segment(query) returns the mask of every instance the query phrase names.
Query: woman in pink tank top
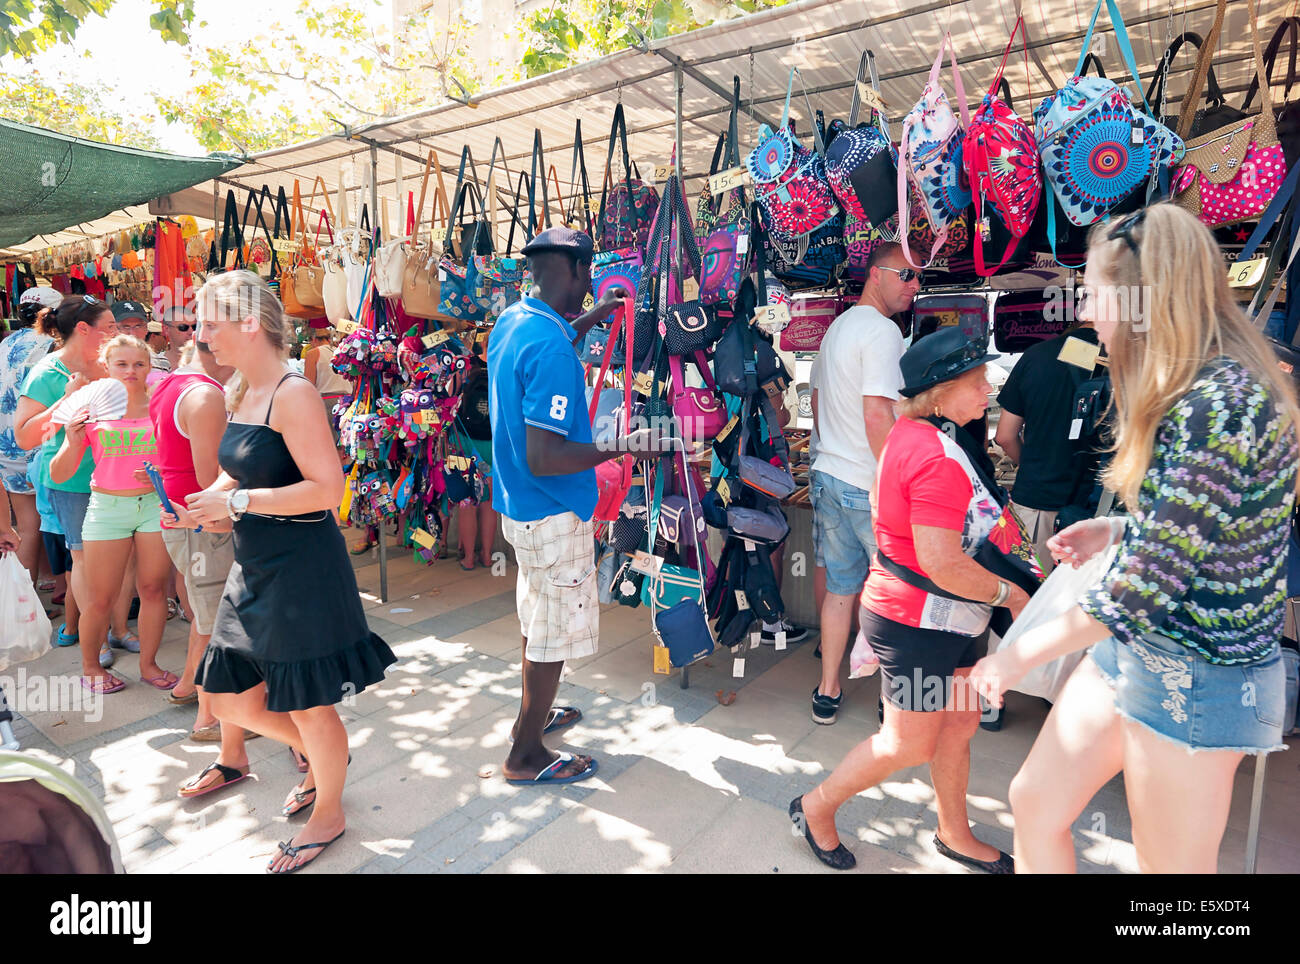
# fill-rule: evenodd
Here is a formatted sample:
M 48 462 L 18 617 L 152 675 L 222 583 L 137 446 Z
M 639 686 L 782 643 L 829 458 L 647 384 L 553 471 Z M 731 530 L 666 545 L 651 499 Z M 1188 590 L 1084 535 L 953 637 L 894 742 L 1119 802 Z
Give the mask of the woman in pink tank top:
M 158 667 L 156 657 L 167 618 L 166 591 L 171 564 L 161 536 L 159 499 L 144 470 L 144 462 L 155 458 L 156 441 L 148 410 L 147 378 L 152 367 L 147 345 L 130 335 L 119 335 L 104 343 L 100 357 L 110 376 L 127 388 L 127 407 L 123 418 L 89 423 L 84 413 L 68 424 L 63 445 L 50 463 L 51 478 L 56 481 L 74 474 L 87 446 L 96 465 L 90 482 L 91 492 L 82 532 L 89 596 L 82 604 L 81 632 L 99 640 L 108 631 L 111 609 L 121 587 L 122 575 L 134 545 L 137 590 L 141 602 L 138 623 L 140 680 L 161 690 L 170 690 L 179 677 Z M 83 678 L 83 685 L 100 693 L 118 692 L 126 683 L 109 672 L 100 678 Z

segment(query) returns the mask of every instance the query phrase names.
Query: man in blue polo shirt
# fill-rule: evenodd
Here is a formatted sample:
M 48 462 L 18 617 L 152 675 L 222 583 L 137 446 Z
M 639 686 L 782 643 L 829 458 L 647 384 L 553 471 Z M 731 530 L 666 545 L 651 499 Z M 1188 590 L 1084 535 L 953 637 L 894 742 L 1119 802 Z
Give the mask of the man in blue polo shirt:
M 581 714 L 573 707 L 552 707 L 565 660 L 587 657 L 596 653 L 599 625 L 593 516 L 598 496 L 594 466 L 623 454 L 656 455 L 672 443 L 647 428 L 621 438 L 613 448 L 592 445 L 583 369 L 574 346 L 579 333 L 620 307 L 627 293 L 615 288 L 572 326 L 565 318 L 577 316 L 591 287 L 592 239 L 568 228 L 552 228 L 540 233 L 521 250 L 529 259 L 536 297 L 525 297 L 499 315 L 487 354 L 494 479 L 493 505 L 502 515 L 502 533 L 514 548 L 519 569 L 517 599 L 524 648 L 522 703 L 503 773 L 515 784 L 567 783 L 589 778 L 598 767 L 594 758 L 547 750 L 542 735 L 577 721 Z

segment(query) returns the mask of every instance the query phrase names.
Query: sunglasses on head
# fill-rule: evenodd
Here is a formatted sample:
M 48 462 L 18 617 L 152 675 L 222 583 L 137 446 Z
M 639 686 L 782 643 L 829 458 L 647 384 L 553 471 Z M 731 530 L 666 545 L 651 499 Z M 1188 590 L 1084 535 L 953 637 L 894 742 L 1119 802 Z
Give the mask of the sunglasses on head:
M 924 271 L 908 267 L 900 269 L 882 265 L 876 265 L 881 269 L 893 272 L 897 274 L 901 282 L 906 283 L 916 280 L 920 283 L 924 284 Z
M 1135 258 L 1141 259 L 1138 243 L 1132 238 L 1132 232 L 1143 224 L 1148 209 L 1144 207 L 1120 220 L 1110 230 L 1107 235 L 1107 240 L 1123 240 Z

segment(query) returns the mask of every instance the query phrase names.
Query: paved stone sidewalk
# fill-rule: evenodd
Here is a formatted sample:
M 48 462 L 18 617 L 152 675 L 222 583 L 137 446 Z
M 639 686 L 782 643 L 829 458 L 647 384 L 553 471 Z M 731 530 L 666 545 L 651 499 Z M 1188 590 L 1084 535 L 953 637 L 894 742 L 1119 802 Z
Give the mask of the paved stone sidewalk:
M 320 859 L 318 871 L 375 873 L 568 872 L 814 872 L 824 870 L 789 828 L 788 801 L 820 780 L 856 743 L 876 730 L 877 678 L 850 682 L 837 725 L 821 728 L 810 719 L 809 696 L 819 674 L 814 637 L 779 654 L 767 646 L 746 652 L 745 679 L 732 679 L 732 655 L 722 652 L 692 669 L 689 689 L 651 671 L 651 635 L 647 611 L 613 606 L 602 611 L 600 654 L 569 666 L 559 700 L 581 707 L 585 718 L 550 744 L 596 755 L 600 771 L 591 781 L 547 790 L 509 786 L 499 774 L 520 692 L 520 642 L 514 610 L 514 570 L 464 573 L 453 559 L 426 568 L 394 549 L 387 603 L 378 603 L 378 567 L 373 553 L 356 564 L 371 624 L 400 657 L 384 682 L 342 707 L 353 756 L 345 797 L 348 833 Z M 138 682 L 134 656 L 121 655 L 117 668 L 132 685 L 104 700 L 103 720 L 92 722 L 72 713 L 28 712 L 15 726 L 24 749 L 67 766 L 105 801 L 129 872 L 260 873 L 280 840 L 289 840 L 304 818 L 282 819 L 278 808 L 299 776 L 286 748 L 262 737 L 247 744 L 254 779 L 187 803 L 175 797 L 176 786 L 215 758 L 215 746 L 186 740 L 195 709 L 168 707 L 161 693 Z M 863 872 L 968 872 L 934 852 L 935 806 L 926 768 L 914 768 L 855 798 L 841 810 L 838 827 Z M 970 811 L 982 839 L 1010 851 L 1012 836 L 1007 789 L 1047 712 L 1044 702 L 1010 693 L 1007 720 L 1001 732 L 980 731 L 973 742 Z M 1261 872 L 1300 872 L 1300 760 L 1291 752 L 1273 756 L 1268 772 L 1259 863 Z M 1121 778 L 1101 790 L 1075 827 L 1081 871 L 1137 872 Z M 1220 870 L 1241 871 L 1253 765 L 1248 760 L 1239 772 Z M 70 650 L 56 650 L 26 667 L 28 675 L 74 673 L 78 662 Z M 169 622 L 160 663 L 179 670 L 188 624 Z M 717 690 L 737 692 L 733 706 L 719 705 Z

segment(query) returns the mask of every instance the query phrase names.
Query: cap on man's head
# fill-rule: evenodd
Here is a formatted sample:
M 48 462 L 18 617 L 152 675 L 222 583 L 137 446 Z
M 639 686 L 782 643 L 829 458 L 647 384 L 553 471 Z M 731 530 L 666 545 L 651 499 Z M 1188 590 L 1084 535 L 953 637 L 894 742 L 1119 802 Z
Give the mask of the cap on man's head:
M 111 309 L 115 322 L 120 322 L 129 318 L 148 319 L 148 313 L 141 303 L 132 301 L 118 301 L 113 304 Z
M 26 289 L 19 298 L 19 304 L 23 305 L 35 303 L 43 307 L 54 309 L 58 307 L 63 297 L 60 293 L 51 287 L 45 286 L 40 286 Z
M 520 250 L 523 255 L 530 256 L 546 252 L 555 252 L 567 254 L 583 261 L 590 261 L 594 252 L 593 240 L 587 234 L 567 227 L 557 226 L 545 230 L 539 233 Z
M 149 321 L 146 327 L 148 334 L 163 334 L 163 327 L 161 323 L 156 321 Z

